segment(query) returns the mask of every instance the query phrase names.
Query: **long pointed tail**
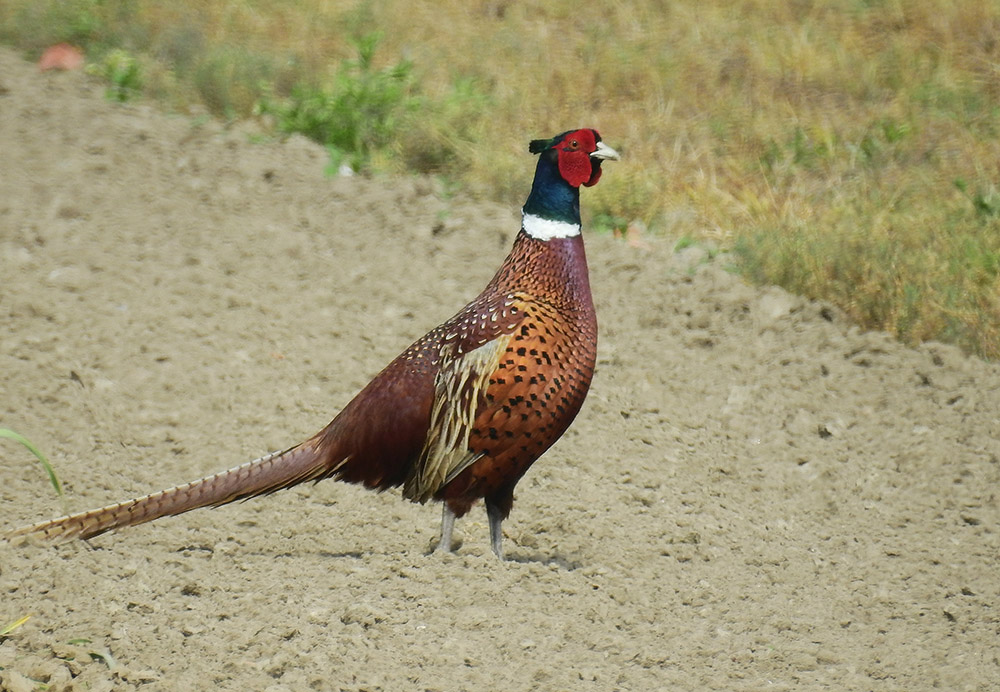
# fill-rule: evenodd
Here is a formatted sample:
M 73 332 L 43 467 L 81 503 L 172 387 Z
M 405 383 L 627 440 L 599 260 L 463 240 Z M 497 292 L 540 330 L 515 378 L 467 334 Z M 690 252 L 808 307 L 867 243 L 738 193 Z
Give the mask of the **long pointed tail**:
M 4 539 L 9 540 L 23 536 L 34 536 L 45 540 L 60 541 L 74 538 L 87 539 L 115 529 L 145 523 L 167 515 L 175 515 L 202 507 L 217 506 L 238 500 L 265 494 L 309 480 L 318 480 L 335 472 L 325 461 L 320 436 L 315 437 L 284 452 L 274 453 L 225 471 L 179 486 L 127 501 L 20 528 L 3 535 Z

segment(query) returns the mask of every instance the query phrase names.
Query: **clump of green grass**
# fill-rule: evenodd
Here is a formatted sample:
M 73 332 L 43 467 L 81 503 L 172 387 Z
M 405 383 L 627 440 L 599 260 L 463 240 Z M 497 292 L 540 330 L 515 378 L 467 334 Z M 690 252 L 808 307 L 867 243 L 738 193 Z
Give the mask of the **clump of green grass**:
M 58 41 L 77 42 L 96 61 L 114 48 L 138 59 L 145 89 L 178 109 L 195 102 L 228 119 L 269 112 L 282 130 L 309 132 L 350 165 L 376 171 L 416 171 L 443 175 L 470 190 L 513 205 L 522 201 L 526 176 L 524 142 L 577 126 L 595 126 L 626 156 L 589 195 L 587 221 L 607 230 L 639 219 L 654 233 L 702 239 L 737 250 L 741 268 L 752 279 L 838 303 L 865 327 L 891 330 L 904 340 L 945 339 L 990 358 L 1000 358 L 1000 271 L 994 262 L 1000 197 L 1000 82 L 997 78 L 996 36 L 1000 34 L 1000 4 L 946 1 L 775 3 L 758 0 L 592 4 L 558 0 L 539 6 L 510 2 L 361 3 L 347 10 L 339 3 L 234 3 L 222 0 L 8 0 L 0 6 L 0 38 L 33 52 Z M 343 37 L 372 37 L 366 45 Z
M 334 167 L 346 162 L 354 171 L 368 168 L 373 155 L 389 146 L 398 135 L 400 121 L 412 113 L 419 103 L 413 92 L 412 64 L 405 60 L 383 68 L 375 68 L 374 59 L 380 36 L 374 32 L 354 40 L 358 57 L 341 62 L 329 85 L 314 86 L 302 83 L 296 85 L 286 100 L 265 99 L 259 103 L 259 112 L 275 116 L 279 130 L 288 133 L 300 133 L 325 145 L 330 153 Z
M 126 102 L 137 96 L 142 92 L 143 84 L 142 72 L 139 61 L 125 50 L 119 49 L 113 49 L 104 55 L 99 63 L 92 66 L 91 72 L 103 78 L 109 85 L 106 91 L 107 98 L 122 103 Z

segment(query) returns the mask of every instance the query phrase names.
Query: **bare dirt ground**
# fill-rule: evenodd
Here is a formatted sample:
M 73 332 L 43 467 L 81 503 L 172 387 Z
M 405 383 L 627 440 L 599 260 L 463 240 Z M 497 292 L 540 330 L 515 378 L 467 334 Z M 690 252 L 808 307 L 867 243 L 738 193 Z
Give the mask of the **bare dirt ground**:
M 454 555 L 427 554 L 439 531 L 439 509 L 329 481 L 254 501 L 165 520 L 93 540 L 54 547 L 0 544 L 0 626 L 30 614 L 31 619 L 0 641 L 0 688 L 7 690 L 555 690 L 1000 690 L 1000 368 L 939 344 L 907 349 L 882 334 L 861 333 L 832 310 L 773 289 L 753 289 L 696 249 L 675 254 L 668 240 L 650 239 L 648 250 L 591 234 L 588 249 L 602 330 L 599 366 L 590 397 L 573 429 L 525 476 L 505 532 L 509 561 L 499 564 L 489 551 L 485 513 L 479 509 L 457 526 L 462 543 Z M 42 74 L 6 50 L 0 52 L 0 424 L 18 430 L 47 452 L 68 487 L 61 503 L 28 452 L 9 441 L 0 445 L 3 529 L 175 485 L 297 442 L 321 427 L 383 364 L 477 293 L 506 253 L 518 225 L 518 210 L 442 197 L 428 180 L 325 179 L 323 151 L 301 140 L 253 145 L 245 132 L 103 100 L 101 88 L 79 73 Z M 525 192 L 535 163 L 524 153 Z

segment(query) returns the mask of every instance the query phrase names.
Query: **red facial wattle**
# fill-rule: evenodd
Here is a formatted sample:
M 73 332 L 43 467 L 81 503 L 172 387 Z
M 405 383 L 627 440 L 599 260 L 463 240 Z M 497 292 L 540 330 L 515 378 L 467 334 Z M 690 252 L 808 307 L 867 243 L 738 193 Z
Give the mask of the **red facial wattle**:
M 597 137 L 594 130 L 586 129 L 581 129 L 565 136 L 560 144 L 556 146 L 558 153 L 558 165 L 561 176 L 573 187 L 586 186 L 591 186 L 597 183 L 601 176 L 601 161 L 590 156 L 597 148 Z
M 588 187 L 596 184 L 599 180 L 602 174 L 601 161 L 597 159 L 592 159 L 591 162 L 592 168 L 592 172 L 589 180 L 583 183 L 583 185 Z

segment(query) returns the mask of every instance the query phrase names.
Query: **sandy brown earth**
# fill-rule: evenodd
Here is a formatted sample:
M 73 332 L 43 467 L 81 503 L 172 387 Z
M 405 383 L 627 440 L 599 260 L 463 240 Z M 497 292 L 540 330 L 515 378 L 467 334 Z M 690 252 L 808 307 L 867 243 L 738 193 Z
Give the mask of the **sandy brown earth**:
M 675 254 L 669 241 L 650 239 L 646 249 L 592 234 L 588 247 L 602 331 L 598 373 L 576 426 L 525 476 L 505 532 L 509 561 L 501 564 L 489 552 L 485 514 L 479 509 L 457 526 L 462 543 L 454 555 L 427 554 L 439 530 L 440 510 L 331 481 L 212 511 L 200 511 L 81 543 L 53 547 L 0 544 L 0 626 L 30 614 L 31 619 L 0 641 L 0 688 L 7 690 L 549 690 L 1000 690 L 1000 368 L 935 343 L 914 350 L 849 325 L 832 309 L 771 289 L 753 289 L 696 249 Z M 46 74 L 0 50 L 0 426 L 19 430 L 47 452 L 68 487 L 61 503 L 28 452 L 9 441 L 0 445 L 0 499 L 4 529 L 170 486 L 295 443 L 318 429 L 389 359 L 475 295 L 505 255 L 519 222 L 515 209 L 442 197 L 428 180 L 325 179 L 323 151 L 301 140 L 253 145 L 245 133 L 139 106 L 115 106 L 82 74 Z M 525 153 L 523 184 L 527 192 L 534 160 Z

